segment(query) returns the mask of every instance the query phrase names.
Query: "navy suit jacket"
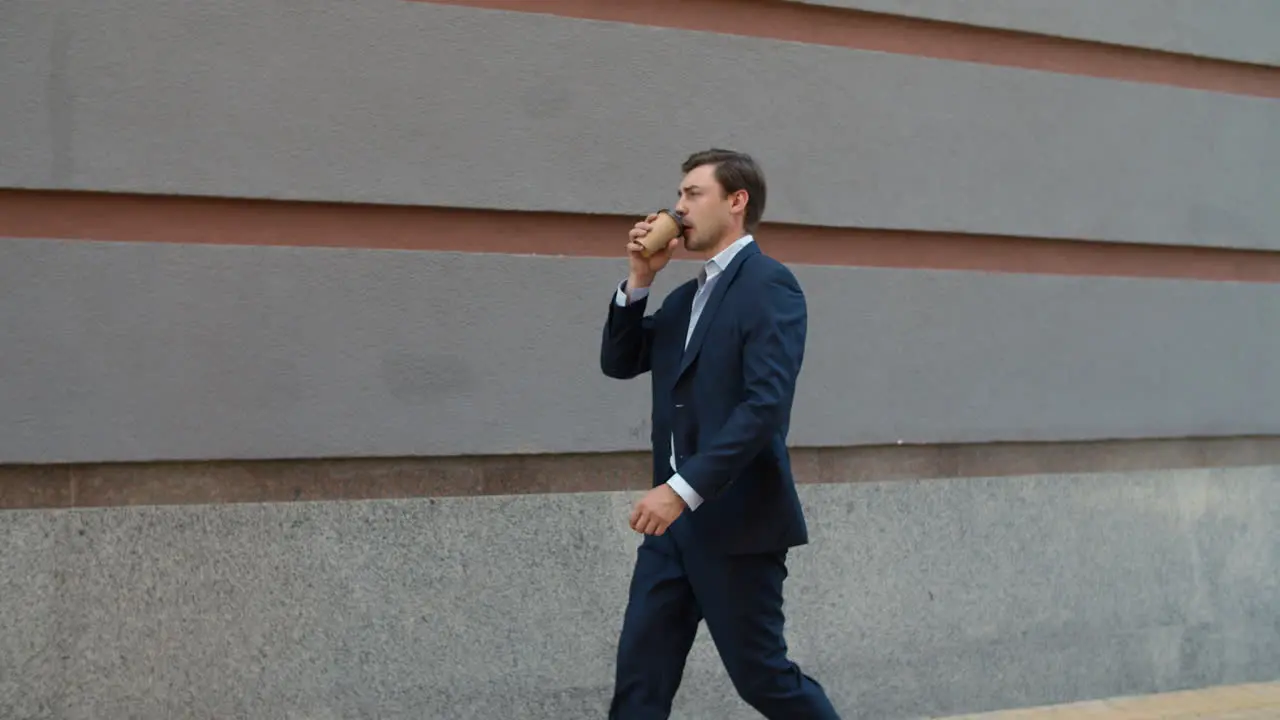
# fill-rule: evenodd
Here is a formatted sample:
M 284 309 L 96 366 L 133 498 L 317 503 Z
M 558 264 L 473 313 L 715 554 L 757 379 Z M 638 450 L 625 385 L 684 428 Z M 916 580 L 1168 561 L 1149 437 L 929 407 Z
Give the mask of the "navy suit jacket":
M 802 289 L 790 269 L 762 252 L 754 241 L 739 251 L 714 285 L 686 350 L 684 344 L 697 284 L 693 279 L 672 291 L 654 314 L 646 316 L 648 296 L 620 308 L 611 297 L 601 345 L 601 367 L 606 376 L 623 380 L 651 373 L 652 405 L 653 487 L 665 482 L 675 473 L 670 466 L 670 443 L 674 435 L 677 469 L 704 500 L 695 511 L 685 510 L 669 530 L 711 550 L 732 554 L 776 551 L 808 543 L 807 528 L 793 478 L 786 443 L 796 382 L 803 360 L 807 328 L 807 306 Z

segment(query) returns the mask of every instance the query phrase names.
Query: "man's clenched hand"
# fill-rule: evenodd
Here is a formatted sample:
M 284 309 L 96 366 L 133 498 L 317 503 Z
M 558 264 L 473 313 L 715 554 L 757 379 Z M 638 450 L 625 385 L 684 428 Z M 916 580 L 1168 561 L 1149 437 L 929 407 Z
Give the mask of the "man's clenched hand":
M 630 526 L 633 530 L 648 535 L 662 535 L 687 507 L 684 501 L 669 485 L 664 483 L 646 493 L 635 505 L 630 518 Z

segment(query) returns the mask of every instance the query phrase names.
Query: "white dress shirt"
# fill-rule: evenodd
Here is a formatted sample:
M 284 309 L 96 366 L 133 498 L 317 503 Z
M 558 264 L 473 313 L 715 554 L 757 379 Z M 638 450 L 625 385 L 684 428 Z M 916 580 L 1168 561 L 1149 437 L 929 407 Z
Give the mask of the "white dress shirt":
M 701 313 L 716 281 L 737 254 L 754 240 L 749 233 L 733 243 L 705 263 L 698 276 L 699 286 L 693 300 L 690 320 L 685 341 L 686 348 L 700 318 Z M 678 472 L 666 482 L 681 496 L 691 510 L 695 510 L 704 500 Z M 625 279 L 619 286 L 615 301 L 620 308 L 647 297 L 650 288 L 640 288 L 630 291 L 629 295 L 624 291 Z M 677 470 L 674 449 L 674 437 L 672 437 L 670 463 L 672 469 Z

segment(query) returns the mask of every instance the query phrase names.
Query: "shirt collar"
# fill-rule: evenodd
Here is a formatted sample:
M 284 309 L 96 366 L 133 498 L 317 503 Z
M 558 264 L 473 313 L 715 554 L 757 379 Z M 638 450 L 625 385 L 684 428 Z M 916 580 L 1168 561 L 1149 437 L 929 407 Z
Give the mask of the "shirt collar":
M 708 279 L 724 271 L 738 253 L 753 241 L 753 235 L 747 234 L 724 249 L 705 263 L 704 267 Z

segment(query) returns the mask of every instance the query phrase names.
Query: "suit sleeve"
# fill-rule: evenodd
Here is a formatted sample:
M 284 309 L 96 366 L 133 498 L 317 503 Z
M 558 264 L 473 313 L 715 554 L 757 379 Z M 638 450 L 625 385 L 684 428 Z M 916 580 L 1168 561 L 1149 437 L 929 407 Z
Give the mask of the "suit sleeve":
M 796 383 L 803 360 L 807 329 L 807 307 L 803 291 L 790 271 L 780 266 L 773 271 L 761 288 L 745 294 L 753 307 L 749 308 L 742 349 L 744 384 L 744 395 L 726 422 L 704 450 L 687 459 L 680 469 L 681 476 L 705 499 L 715 498 L 745 466 L 767 446 L 775 434 L 789 422 Z
M 609 377 L 619 379 L 629 379 L 650 371 L 655 317 L 644 314 L 648 298 L 647 287 L 636 292 L 628 303 L 625 282 L 615 292 L 614 298 L 611 302 L 603 331 L 600 360 L 602 372 Z

